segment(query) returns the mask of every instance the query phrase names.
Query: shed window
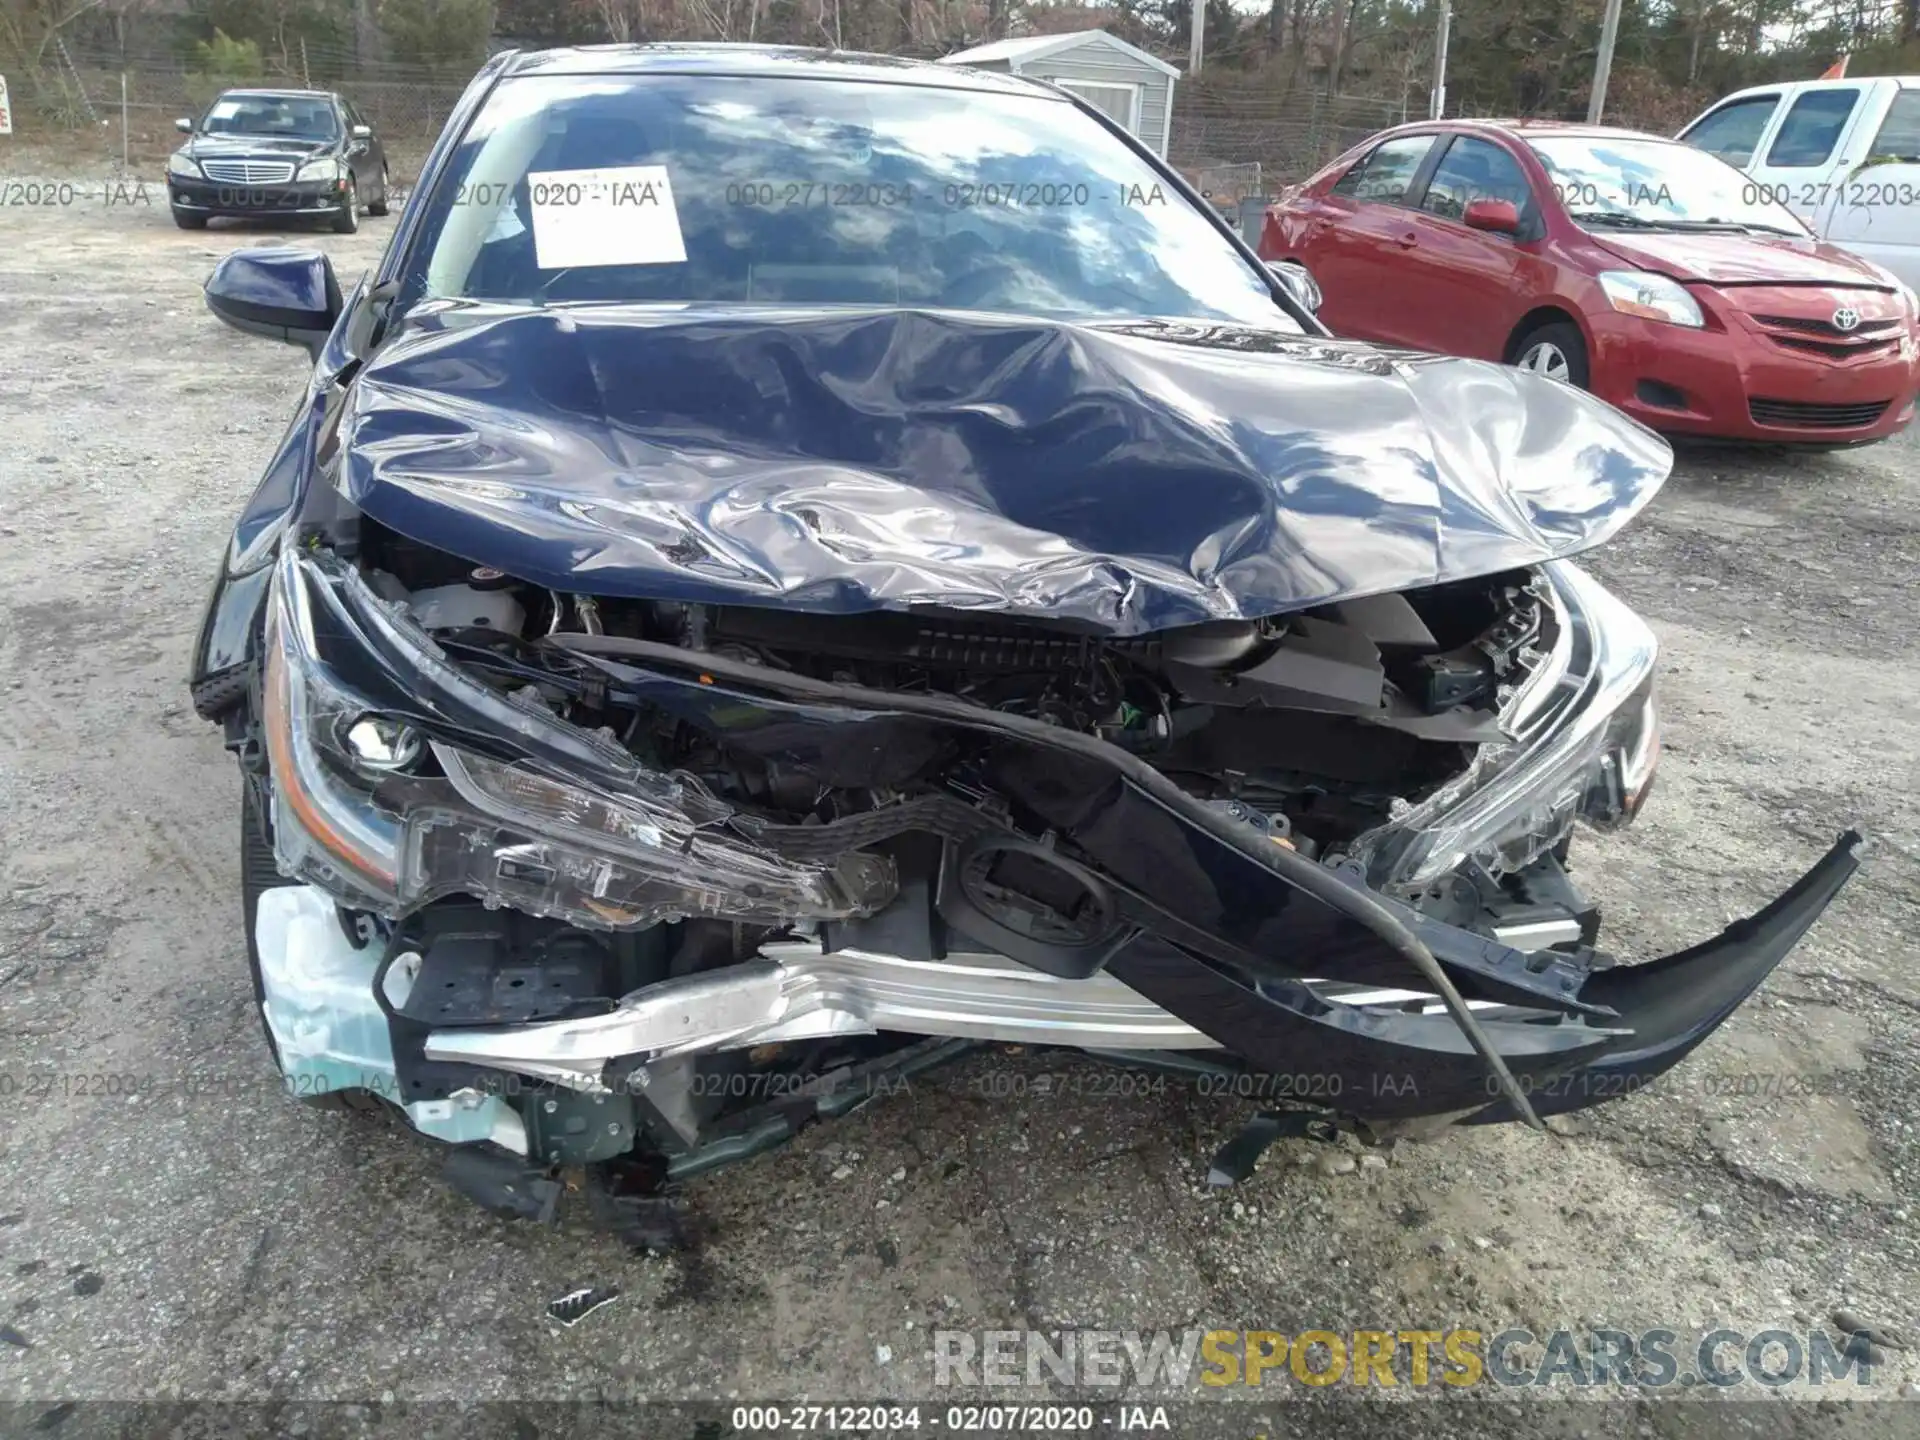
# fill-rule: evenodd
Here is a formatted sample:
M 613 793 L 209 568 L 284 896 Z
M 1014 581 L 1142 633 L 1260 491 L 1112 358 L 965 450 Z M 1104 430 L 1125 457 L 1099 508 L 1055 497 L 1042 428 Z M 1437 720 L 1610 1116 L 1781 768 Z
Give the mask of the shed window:
M 1137 101 L 1139 92 L 1137 87 L 1119 84 L 1106 84 L 1055 77 L 1053 82 L 1083 99 L 1131 131 L 1138 128 Z

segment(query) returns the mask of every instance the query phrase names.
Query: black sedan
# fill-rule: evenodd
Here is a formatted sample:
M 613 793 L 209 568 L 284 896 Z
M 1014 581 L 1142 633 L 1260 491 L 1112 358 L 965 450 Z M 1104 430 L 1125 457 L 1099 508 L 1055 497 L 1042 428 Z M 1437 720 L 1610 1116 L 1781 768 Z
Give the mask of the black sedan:
M 351 102 L 336 93 L 286 90 L 232 90 L 219 95 L 197 124 L 183 117 L 175 125 L 190 138 L 168 161 L 169 200 L 175 221 L 182 229 L 202 229 L 213 216 L 329 218 L 339 234 L 357 231 L 361 210 L 374 217 L 388 214 L 390 182 L 388 161 L 378 136 Z

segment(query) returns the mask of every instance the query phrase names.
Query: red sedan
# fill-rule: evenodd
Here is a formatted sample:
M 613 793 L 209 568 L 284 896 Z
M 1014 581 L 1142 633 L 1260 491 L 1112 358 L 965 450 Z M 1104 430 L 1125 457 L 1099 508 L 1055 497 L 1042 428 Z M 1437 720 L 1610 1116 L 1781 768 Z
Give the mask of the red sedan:
M 1319 315 L 1336 334 L 1511 363 L 1585 387 L 1657 431 L 1792 443 L 1851 444 L 1883 439 L 1911 422 L 1920 372 L 1915 336 L 1920 300 L 1885 269 L 1820 240 L 1745 175 L 1710 155 L 1664 138 L 1621 130 L 1534 122 L 1444 121 L 1404 126 L 1376 136 L 1289 192 L 1266 213 L 1259 249 L 1264 259 L 1304 266 L 1323 296 Z

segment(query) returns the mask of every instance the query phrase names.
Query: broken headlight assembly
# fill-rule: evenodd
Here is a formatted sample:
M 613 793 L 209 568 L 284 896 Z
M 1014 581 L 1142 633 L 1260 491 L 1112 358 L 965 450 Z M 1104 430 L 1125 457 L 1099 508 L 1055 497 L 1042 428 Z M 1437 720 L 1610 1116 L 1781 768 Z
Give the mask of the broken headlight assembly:
M 893 898 L 896 877 L 886 858 L 861 852 L 818 864 L 792 862 L 761 852 L 725 829 L 731 810 L 689 780 L 648 771 L 621 747 L 490 690 L 452 666 L 427 636 L 382 601 L 347 567 L 331 570 L 289 548 L 280 560 L 267 621 L 261 717 L 272 775 L 274 844 L 281 870 L 325 889 L 347 907 L 396 916 L 457 892 L 592 929 L 629 928 L 695 916 L 774 923 L 869 914 Z M 326 658 L 345 646 L 377 683 L 360 692 Z M 585 773 L 555 774 L 569 759 Z
M 1543 670 L 1536 692 L 1516 696 L 1514 726 L 1520 737 L 1508 745 L 1488 745 L 1465 774 L 1367 837 L 1355 848 L 1378 888 L 1405 893 L 1419 889 L 1471 862 L 1496 875 L 1521 870 L 1565 839 L 1577 819 L 1604 829 L 1624 825 L 1637 814 L 1650 789 L 1660 752 L 1653 688 L 1657 643 L 1645 624 L 1601 586 L 1571 564 L 1549 566 L 1562 618 L 1561 650 Z

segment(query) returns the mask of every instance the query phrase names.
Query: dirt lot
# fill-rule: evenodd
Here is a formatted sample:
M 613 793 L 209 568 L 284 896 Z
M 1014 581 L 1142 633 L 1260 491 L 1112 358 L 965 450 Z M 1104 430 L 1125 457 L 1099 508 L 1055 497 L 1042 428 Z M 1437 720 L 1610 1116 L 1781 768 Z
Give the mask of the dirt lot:
M 1920 921 L 1920 442 L 1837 456 L 1690 454 L 1646 516 L 1593 563 L 1661 632 L 1667 752 L 1658 793 L 1635 831 L 1575 848 L 1580 875 L 1607 905 L 1612 945 L 1637 958 L 1686 945 L 1768 900 L 1852 823 L 1874 838 L 1871 860 L 1804 947 L 1670 1087 L 1590 1111 L 1563 1141 L 1508 1128 L 1448 1137 L 1347 1172 L 1306 1141 L 1279 1146 L 1238 1192 L 1206 1193 L 1205 1159 L 1252 1107 L 1193 1096 L 993 1095 L 1005 1076 L 1090 1069 L 1046 1057 L 980 1058 L 693 1190 L 711 1237 L 696 1260 L 636 1257 L 578 1225 L 551 1232 L 494 1220 L 441 1188 L 434 1153 L 394 1124 L 304 1109 L 276 1091 L 245 980 L 235 867 L 236 776 L 215 735 L 189 711 L 183 680 L 195 623 L 231 521 L 284 424 L 306 368 L 298 352 L 227 331 L 204 310 L 199 287 L 219 254 L 282 238 L 264 230 L 176 231 L 162 206 L 104 205 L 97 191 L 66 206 L 0 209 L 0 607 L 0 1375 L 0 1400 L 33 1402 L 17 1421 L 60 1401 L 132 1398 L 524 1402 L 508 1433 L 553 1433 L 538 1402 L 587 1399 L 933 1396 L 930 1327 L 1533 1328 L 1809 1329 L 1842 1304 L 1879 1323 L 1920 1332 L 1920 969 L 1912 936 Z M 1654 1435 L 1735 1432 L 1732 1408 L 1691 1402 L 1698 1389 L 1636 1406 L 1427 1404 L 1393 1411 L 1395 1429 Z M 1896 1350 L 1876 1373 L 1868 1426 L 1888 1434 L 1920 1431 L 1920 1356 Z M 1827 1434 L 1831 1408 L 1746 1387 L 1738 1423 Z M 621 1298 L 570 1331 L 544 1317 L 550 1299 L 587 1284 L 618 1284 Z M 385 243 L 392 221 L 371 221 L 359 237 L 314 236 L 350 282 Z M 137 1076 L 139 1095 L 112 1094 L 101 1076 Z

